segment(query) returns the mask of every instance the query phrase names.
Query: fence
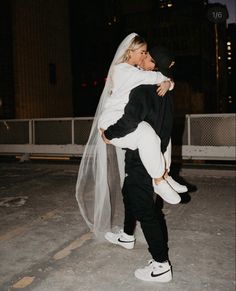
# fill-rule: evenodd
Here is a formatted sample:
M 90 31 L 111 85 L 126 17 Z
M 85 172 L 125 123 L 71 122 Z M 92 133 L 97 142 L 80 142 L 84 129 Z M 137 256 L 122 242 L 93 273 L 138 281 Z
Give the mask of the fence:
M 0 120 L 0 155 L 25 155 L 32 156 L 36 155 L 51 156 L 69 156 L 67 157 L 80 156 L 83 154 L 84 147 L 88 138 L 93 119 L 92 117 L 87 117 L 83 118 L 72 118 L 28 119 L 20 119 Z M 173 145 L 173 155 L 188 159 L 223 160 L 235 160 L 236 152 L 236 139 L 235 134 L 236 128 L 235 124 L 236 118 L 236 114 L 195 114 L 191 115 L 187 115 L 183 118 L 179 117 L 175 118 L 172 141 Z

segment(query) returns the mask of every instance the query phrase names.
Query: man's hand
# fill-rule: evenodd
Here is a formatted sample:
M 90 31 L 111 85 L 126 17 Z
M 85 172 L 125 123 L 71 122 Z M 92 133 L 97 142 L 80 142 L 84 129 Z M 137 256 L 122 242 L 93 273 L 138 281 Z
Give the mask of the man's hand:
M 168 90 L 169 90 L 171 86 L 171 82 L 169 81 L 163 81 L 163 82 L 159 84 L 157 89 L 156 91 L 159 96 L 164 96 Z
M 105 137 L 104 130 L 105 129 L 100 128 L 101 134 L 101 136 L 103 140 L 106 144 L 111 144 L 109 140 Z

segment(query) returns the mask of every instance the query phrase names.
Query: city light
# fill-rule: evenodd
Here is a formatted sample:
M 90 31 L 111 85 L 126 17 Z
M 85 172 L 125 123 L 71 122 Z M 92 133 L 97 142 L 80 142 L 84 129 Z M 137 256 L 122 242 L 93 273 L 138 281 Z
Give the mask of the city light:
M 228 40 L 227 45 L 229 45 L 230 47 L 231 43 L 230 40 L 229 42 Z

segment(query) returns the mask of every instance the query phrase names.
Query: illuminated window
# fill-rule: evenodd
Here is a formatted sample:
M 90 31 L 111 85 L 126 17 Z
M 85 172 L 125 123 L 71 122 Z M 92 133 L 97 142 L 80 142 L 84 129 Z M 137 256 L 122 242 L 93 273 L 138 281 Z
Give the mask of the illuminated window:
M 227 45 L 229 45 L 230 47 L 231 43 L 230 40 L 229 42 L 228 40 Z
M 169 8 L 173 6 L 172 1 L 168 0 L 160 0 L 160 8 Z
M 230 50 L 231 50 L 231 46 L 228 46 L 227 49 Z

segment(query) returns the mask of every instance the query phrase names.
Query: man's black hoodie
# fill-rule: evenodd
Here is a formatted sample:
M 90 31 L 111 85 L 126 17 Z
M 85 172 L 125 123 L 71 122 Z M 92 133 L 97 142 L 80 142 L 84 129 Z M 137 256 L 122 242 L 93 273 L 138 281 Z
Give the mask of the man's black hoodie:
M 130 99 L 124 110 L 124 114 L 115 124 L 110 126 L 104 133 L 107 139 L 119 138 L 123 137 L 132 132 L 136 129 L 138 125 L 141 121 L 145 121 L 149 123 L 153 128 L 161 140 L 161 149 L 164 153 L 169 142 L 171 134 L 173 121 L 173 108 L 171 92 L 167 92 L 163 97 L 158 96 L 156 92 L 157 86 L 155 85 L 140 85 L 132 90 L 130 94 Z

